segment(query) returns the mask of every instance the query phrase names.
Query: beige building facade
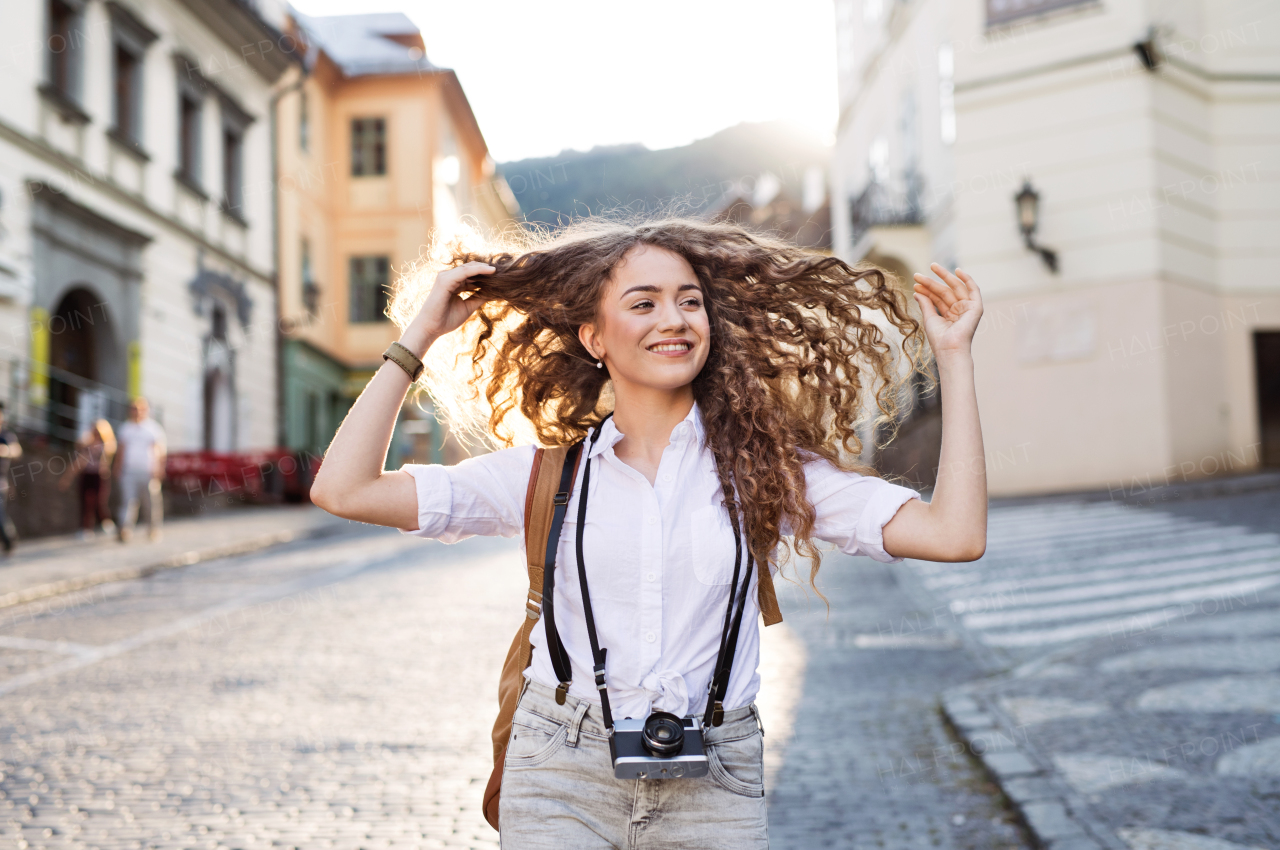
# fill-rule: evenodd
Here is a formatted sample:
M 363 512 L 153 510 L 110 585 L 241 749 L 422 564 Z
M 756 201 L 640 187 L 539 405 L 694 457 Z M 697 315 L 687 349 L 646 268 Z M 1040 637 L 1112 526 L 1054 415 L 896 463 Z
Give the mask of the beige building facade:
M 994 496 L 1095 488 L 1134 494 L 1172 482 L 1280 465 L 1280 82 L 1280 6 L 1228 0 L 1173 3 L 1150 0 L 837 0 L 842 109 L 831 180 L 836 254 L 848 260 L 870 259 L 898 272 L 909 288 L 909 275 L 935 261 L 971 271 L 983 289 L 987 312 L 974 345 L 990 486 Z M 1020 225 L 1017 197 L 1025 185 L 1039 202 L 1030 236 Z

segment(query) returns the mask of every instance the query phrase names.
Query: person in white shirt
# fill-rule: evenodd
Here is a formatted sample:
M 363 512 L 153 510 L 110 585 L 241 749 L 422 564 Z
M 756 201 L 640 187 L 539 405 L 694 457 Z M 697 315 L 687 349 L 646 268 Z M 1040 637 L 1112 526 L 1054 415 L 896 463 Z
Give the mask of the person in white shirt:
M 635 225 L 587 220 L 533 247 L 483 254 L 457 251 L 429 287 L 401 286 L 391 308 L 411 357 L 382 364 L 337 432 L 311 489 L 313 502 L 338 515 L 452 543 L 473 535 L 520 535 L 534 446 L 515 444 L 521 431 L 543 445 L 570 445 L 590 436 L 571 494 L 553 573 L 555 625 L 572 674 L 561 683 L 543 622 L 537 624 L 501 782 L 501 841 L 522 848 L 658 846 L 768 847 L 759 720 L 753 701 L 759 686 L 757 611 L 768 624 L 780 620 L 772 582 L 787 549 L 809 563 L 812 582 L 821 563 L 815 540 L 879 560 L 969 561 L 982 557 L 986 532 L 985 462 L 974 385 L 971 341 L 982 313 L 981 293 L 968 273 L 930 266 L 936 277 L 915 274 L 914 295 L 924 326 L 907 309 L 905 297 L 881 270 L 820 256 L 729 224 L 675 219 Z M 710 774 L 681 780 L 615 779 L 578 574 L 581 551 L 613 717 L 645 718 L 651 711 L 703 718 L 721 646 L 735 565 L 754 563 L 729 680 L 721 695 L 724 723 L 703 728 Z M 931 503 L 859 464 L 857 426 L 869 408 L 892 418 L 898 391 L 914 371 L 928 375 L 925 336 L 939 372 L 944 415 L 940 465 Z M 480 427 L 506 448 L 447 467 L 421 464 L 382 470 L 393 427 L 412 379 L 413 357 L 430 359 L 423 382 L 456 428 Z M 736 558 L 736 527 L 746 554 Z M 577 528 L 583 498 L 590 510 Z
M 129 542 L 136 522 L 141 500 L 146 499 L 149 538 L 154 541 L 160 539 L 163 514 L 161 487 L 166 455 L 166 443 L 163 428 L 149 416 L 149 403 L 145 398 L 137 397 L 131 402 L 128 421 L 122 424 L 116 433 L 117 447 L 114 468 L 114 476 L 120 487 L 118 535 L 120 542 Z

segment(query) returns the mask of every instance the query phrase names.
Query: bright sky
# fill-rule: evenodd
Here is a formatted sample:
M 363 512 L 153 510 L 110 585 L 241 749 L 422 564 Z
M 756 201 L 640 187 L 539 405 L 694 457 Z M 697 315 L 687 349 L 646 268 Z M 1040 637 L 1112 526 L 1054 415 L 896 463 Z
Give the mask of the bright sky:
M 828 139 L 833 136 L 837 112 L 833 0 L 729 2 L 725 0 L 648 0 L 644 3 L 603 0 L 360 0 L 291 0 L 299 11 L 313 16 L 402 10 L 422 29 L 430 61 L 456 71 L 495 159 L 500 162 L 607 144 L 639 142 L 653 149 L 682 145 L 743 121 L 787 119 Z

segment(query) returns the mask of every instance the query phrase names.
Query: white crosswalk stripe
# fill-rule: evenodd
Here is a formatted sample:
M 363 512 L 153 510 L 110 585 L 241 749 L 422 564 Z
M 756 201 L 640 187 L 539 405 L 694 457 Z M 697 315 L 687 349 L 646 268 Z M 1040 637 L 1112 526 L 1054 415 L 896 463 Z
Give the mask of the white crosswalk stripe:
M 992 647 L 1044 647 L 1081 638 L 1122 634 L 1141 626 L 1202 610 L 1206 613 L 1243 607 L 1261 591 L 1280 584 L 1280 536 L 1111 503 L 1069 503 L 993 508 L 989 514 L 987 555 L 970 565 L 907 561 L 925 588 L 946 601 L 955 621 Z

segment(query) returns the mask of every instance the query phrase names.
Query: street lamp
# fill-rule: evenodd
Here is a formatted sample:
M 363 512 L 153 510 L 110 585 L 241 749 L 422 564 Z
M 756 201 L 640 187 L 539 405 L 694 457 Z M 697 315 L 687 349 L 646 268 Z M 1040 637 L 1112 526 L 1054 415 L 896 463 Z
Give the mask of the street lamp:
M 1039 212 L 1039 195 L 1027 179 L 1015 198 L 1019 227 L 1027 248 L 1038 253 L 1052 273 L 1057 273 L 1057 254 L 1053 250 L 1036 244 L 1033 237 L 1038 226 Z

